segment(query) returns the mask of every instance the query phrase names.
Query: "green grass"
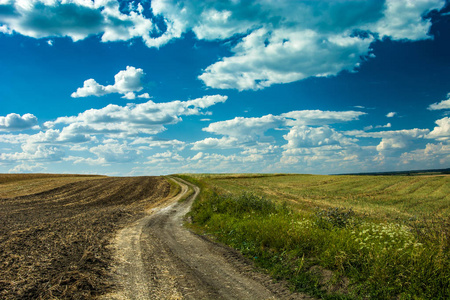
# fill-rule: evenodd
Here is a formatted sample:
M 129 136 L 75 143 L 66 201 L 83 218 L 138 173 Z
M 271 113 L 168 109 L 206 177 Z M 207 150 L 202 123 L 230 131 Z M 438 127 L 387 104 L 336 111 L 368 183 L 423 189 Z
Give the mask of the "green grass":
M 250 191 L 277 201 L 289 201 L 299 209 L 312 209 L 316 207 L 324 208 L 331 207 L 351 207 L 355 212 L 389 220 L 401 218 L 406 219 L 413 217 L 419 217 L 437 213 L 441 215 L 450 215 L 450 176 L 336 176 L 302 175 L 247 177 L 240 178 L 236 175 L 232 177 L 225 175 L 204 176 L 199 177 L 219 189 L 228 192 Z
M 367 176 L 322 176 L 300 175 L 278 176 L 241 176 L 228 175 L 204 175 L 190 178 L 203 186 L 201 196 L 194 204 L 191 214 L 193 225 L 198 230 L 215 236 L 218 240 L 239 250 L 276 278 L 287 280 L 293 290 L 302 291 L 317 297 L 327 299 L 450 299 L 450 257 L 448 199 L 449 177 Z

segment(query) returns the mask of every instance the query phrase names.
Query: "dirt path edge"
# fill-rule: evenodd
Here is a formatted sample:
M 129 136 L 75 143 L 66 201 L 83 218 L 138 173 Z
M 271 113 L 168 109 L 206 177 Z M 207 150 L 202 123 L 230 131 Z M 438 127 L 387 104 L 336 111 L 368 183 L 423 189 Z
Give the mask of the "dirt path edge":
M 193 202 L 200 192 L 198 187 L 179 178 L 169 177 L 182 187 L 179 194 L 158 206 L 147 211 L 147 215 L 119 231 L 113 243 L 115 252 L 115 258 L 114 275 L 118 288 L 116 292 L 106 295 L 103 299 L 222 299 L 312 299 L 307 296 L 299 294 L 293 294 L 281 283 L 274 282 L 268 275 L 256 272 L 251 262 L 234 250 L 191 232 L 183 226 L 185 216 L 189 211 Z M 184 201 L 178 202 L 188 191 L 190 186 L 195 192 Z

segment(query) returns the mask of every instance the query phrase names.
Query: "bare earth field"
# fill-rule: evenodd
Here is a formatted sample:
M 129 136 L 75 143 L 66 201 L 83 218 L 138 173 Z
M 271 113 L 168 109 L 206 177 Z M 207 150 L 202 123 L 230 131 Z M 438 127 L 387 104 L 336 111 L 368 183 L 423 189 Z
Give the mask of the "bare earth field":
M 113 257 L 113 251 L 109 246 L 120 228 L 143 217 L 144 211 L 166 199 L 170 192 L 170 185 L 164 178 L 156 177 L 112 178 L 102 177 L 43 175 L 0 175 L 0 299 L 89 299 L 113 289 L 110 269 Z

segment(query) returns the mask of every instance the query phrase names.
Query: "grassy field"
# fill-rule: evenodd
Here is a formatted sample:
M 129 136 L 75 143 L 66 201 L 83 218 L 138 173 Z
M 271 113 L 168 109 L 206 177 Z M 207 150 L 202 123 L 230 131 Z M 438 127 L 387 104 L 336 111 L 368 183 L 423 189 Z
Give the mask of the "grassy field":
M 449 216 L 450 192 L 450 176 L 356 176 L 270 175 L 247 174 L 243 175 L 224 174 L 220 175 L 197 175 L 183 176 L 203 187 L 202 195 L 194 205 L 191 215 L 194 229 L 214 236 L 220 241 L 235 247 L 277 278 L 287 280 L 294 290 L 302 291 L 324 299 L 450 299 L 450 220 Z
M 141 216 L 144 210 L 161 201 L 171 194 L 171 186 L 163 177 L 111 178 L 107 177 L 40 174 L 34 175 L 0 175 L 0 299 L 91 299 L 108 292 L 112 281 L 108 276 L 112 258 L 112 250 L 109 245 L 117 230 Z
M 220 175 L 202 176 L 207 182 L 224 191 L 235 193 L 242 191 L 250 191 L 277 201 L 288 201 L 301 209 L 306 209 L 336 207 L 351 207 L 355 212 L 368 214 L 373 217 L 391 219 L 417 217 L 431 215 L 450 215 L 450 176 L 328 176 L 306 175 L 244 177 Z

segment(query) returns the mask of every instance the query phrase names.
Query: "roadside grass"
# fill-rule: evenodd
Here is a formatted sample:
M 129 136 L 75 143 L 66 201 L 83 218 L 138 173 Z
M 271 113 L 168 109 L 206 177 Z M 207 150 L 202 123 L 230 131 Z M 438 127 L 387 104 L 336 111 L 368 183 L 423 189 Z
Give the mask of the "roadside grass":
M 205 175 L 196 177 L 183 176 L 188 180 L 201 184 L 202 191 L 191 212 L 192 225 L 196 230 L 216 236 L 217 240 L 236 248 L 277 279 L 287 280 L 292 290 L 304 292 L 323 299 L 450 299 L 450 219 L 446 210 L 436 217 L 436 212 L 443 208 L 448 196 L 443 194 L 448 188 L 441 178 L 401 178 L 397 176 L 379 176 L 372 178 L 365 176 L 307 176 L 301 175 L 268 177 L 210 176 Z M 415 205 L 427 210 L 416 217 L 417 211 L 403 201 L 402 195 L 407 195 Z M 421 203 L 420 198 L 428 192 L 427 203 Z M 275 196 L 276 201 L 270 200 L 267 195 Z M 366 199 L 357 199 L 363 193 Z M 383 212 L 383 204 L 387 211 Z
M 317 207 L 323 208 L 334 207 L 351 207 L 356 213 L 365 214 L 373 218 L 387 220 L 407 220 L 411 218 L 427 217 L 429 214 L 450 215 L 450 176 L 397 176 L 325 175 L 251 176 L 237 175 L 233 178 L 229 175 L 200 175 L 199 178 L 221 190 L 229 192 L 238 193 L 244 190 L 253 192 L 259 195 L 263 195 L 276 201 L 287 201 L 300 210 L 311 210 Z

